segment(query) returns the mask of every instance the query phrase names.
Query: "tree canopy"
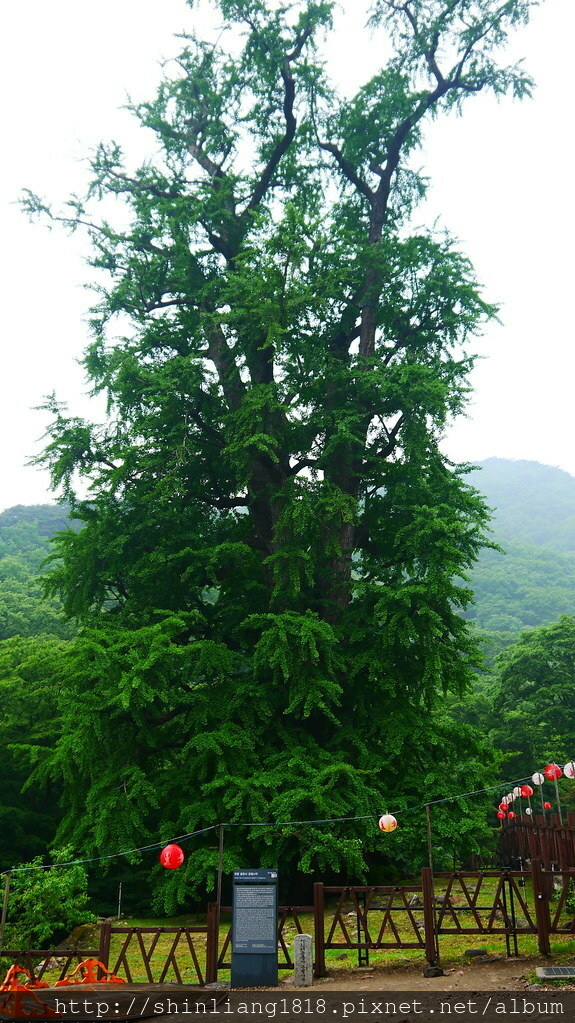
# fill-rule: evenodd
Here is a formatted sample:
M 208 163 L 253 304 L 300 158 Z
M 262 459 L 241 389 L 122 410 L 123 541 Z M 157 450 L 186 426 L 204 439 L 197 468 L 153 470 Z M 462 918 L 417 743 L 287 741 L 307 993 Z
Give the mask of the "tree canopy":
M 529 775 L 541 764 L 553 759 L 562 764 L 572 759 L 575 754 L 575 730 L 572 716 L 575 705 L 573 678 L 575 666 L 575 617 L 564 615 L 557 622 L 523 633 L 519 641 L 501 655 L 493 689 L 493 739 L 501 749 L 506 751 L 511 771 L 517 772 L 516 776 Z
M 439 449 L 444 426 L 466 406 L 472 339 L 496 310 L 482 296 L 470 263 L 447 234 L 411 226 L 427 181 L 416 168 L 425 123 L 483 90 L 522 97 L 531 87 L 522 68 L 499 65 L 496 54 L 512 28 L 527 21 L 531 0 L 377 0 L 370 19 L 392 55 L 353 97 L 341 96 L 326 74 L 320 45 L 332 26 L 333 4 L 323 0 L 277 6 L 258 0 L 221 0 L 213 5 L 223 24 L 216 41 L 188 36 L 153 100 L 131 108 L 154 137 L 148 161 L 133 169 L 115 141 L 96 148 L 89 191 L 59 211 L 29 193 L 27 208 L 90 235 L 99 298 L 92 312 L 93 339 L 83 358 L 94 391 L 106 393 L 110 415 L 100 426 L 70 416 L 54 397 L 47 403 L 53 420 L 44 459 L 83 529 L 61 533 L 48 585 L 83 628 L 72 650 L 61 697 L 64 735 L 42 771 L 64 779 L 67 809 L 60 836 L 105 851 L 161 834 L 167 838 L 224 820 L 234 826 L 227 844 L 228 864 L 249 861 L 361 873 L 366 853 L 382 844 L 372 823 L 383 808 L 404 806 L 421 776 L 432 796 L 483 785 L 489 765 L 479 738 L 467 735 L 467 764 L 455 763 L 460 740 L 434 709 L 441 692 L 465 689 L 479 656 L 462 613 L 472 596 L 464 577 L 485 541 L 486 507 L 466 478 L 467 467 L 451 465 Z M 198 847 L 182 879 L 164 879 L 166 884 L 204 884 L 216 855 Z M 341 833 L 320 825 L 277 827 L 276 822 L 365 816 L 372 821 L 349 821 Z M 404 855 L 415 850 L 411 836 L 404 838 Z M 463 811 L 460 833 L 472 833 Z

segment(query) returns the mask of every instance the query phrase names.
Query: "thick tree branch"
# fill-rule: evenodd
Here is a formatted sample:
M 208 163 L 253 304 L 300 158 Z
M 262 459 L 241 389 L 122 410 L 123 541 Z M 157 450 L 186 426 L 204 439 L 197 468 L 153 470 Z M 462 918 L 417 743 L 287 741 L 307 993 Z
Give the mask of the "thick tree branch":
M 284 86 L 283 114 L 285 121 L 285 132 L 277 142 L 247 205 L 242 214 L 244 218 L 257 207 L 266 193 L 275 172 L 283 156 L 286 152 L 294 139 L 297 123 L 293 110 L 295 95 L 295 81 L 291 72 L 289 61 L 287 56 L 281 74 Z
M 211 507 L 215 507 L 221 510 L 232 509 L 238 507 L 246 507 L 249 499 L 247 495 L 239 495 L 228 498 L 215 498 L 209 495 L 199 495 L 198 499 Z
M 308 467 L 318 467 L 318 460 L 311 458 L 302 458 L 292 466 L 291 465 L 287 474 L 290 477 L 297 475 L 303 468 Z
M 228 346 L 225 336 L 221 328 L 217 325 L 212 327 L 208 334 L 208 356 L 215 365 L 220 383 L 229 406 L 232 411 L 237 410 L 245 394 L 245 386 L 241 378 L 240 373 L 232 352 Z
M 345 158 L 338 147 L 332 143 L 323 142 L 319 141 L 320 148 L 332 154 L 338 164 L 344 175 L 368 201 L 372 207 L 376 199 L 376 194 L 359 174 L 353 164 Z
M 367 454 L 372 457 L 381 458 L 386 458 L 392 453 L 396 446 L 399 432 L 405 421 L 405 414 L 402 413 L 392 429 L 388 430 L 384 423 L 382 423 L 387 439 L 387 443 L 382 447 L 375 451 L 370 451 L 368 448 Z

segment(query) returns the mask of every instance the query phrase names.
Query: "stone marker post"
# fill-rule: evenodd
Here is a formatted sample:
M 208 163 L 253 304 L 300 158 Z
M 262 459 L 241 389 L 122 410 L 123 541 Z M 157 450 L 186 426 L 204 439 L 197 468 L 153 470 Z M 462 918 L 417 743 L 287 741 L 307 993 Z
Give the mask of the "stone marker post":
M 294 937 L 293 944 L 294 974 L 293 984 L 297 987 L 311 986 L 313 977 L 312 942 L 311 936 L 307 934 L 298 934 Z

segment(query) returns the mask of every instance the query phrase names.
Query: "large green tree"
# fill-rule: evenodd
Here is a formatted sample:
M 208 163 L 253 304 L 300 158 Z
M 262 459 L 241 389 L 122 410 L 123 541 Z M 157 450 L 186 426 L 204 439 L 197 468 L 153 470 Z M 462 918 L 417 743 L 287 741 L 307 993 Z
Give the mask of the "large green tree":
M 432 710 L 437 693 L 466 686 L 478 655 L 461 612 L 471 595 L 458 578 L 472 564 L 483 541 L 486 510 L 461 468 L 448 463 L 438 447 L 447 420 L 464 409 L 472 357 L 467 343 L 495 310 L 482 299 L 470 263 L 447 235 L 409 227 L 427 183 L 416 167 L 425 123 L 481 91 L 522 96 L 531 84 L 520 68 L 499 66 L 494 55 L 512 27 L 527 20 L 532 0 L 377 0 L 372 11 L 375 45 L 390 57 L 353 97 L 340 96 L 326 75 L 320 45 L 333 24 L 329 0 L 306 0 L 281 6 L 258 0 L 218 0 L 216 41 L 189 36 L 153 100 L 132 110 L 153 136 L 149 161 L 132 169 L 115 142 L 96 149 L 89 192 L 58 212 L 30 194 L 29 209 L 89 233 L 100 293 L 85 365 L 95 391 L 108 394 L 109 418 L 100 427 L 69 416 L 54 398 L 46 461 L 84 529 L 62 535 L 50 585 L 83 626 L 63 705 L 66 730 L 49 769 L 64 776 L 68 789 L 65 833 L 108 850 L 118 842 L 182 832 L 223 820 L 236 825 L 227 842 L 230 859 L 360 871 L 365 851 L 381 843 L 372 822 L 350 823 L 337 832 L 324 826 L 248 829 L 244 822 L 348 817 L 400 806 L 416 777 L 428 778 L 427 796 L 471 788 L 481 769 L 469 740 L 469 769 L 455 757 L 453 736 L 438 744 Z M 211 869 L 209 851 L 188 860 L 188 880 Z M 110 220 L 110 197 L 122 203 L 122 216 Z
M 550 760 L 562 764 L 575 757 L 575 728 L 572 715 L 575 709 L 575 691 L 573 685 L 575 670 L 575 617 L 564 615 L 556 623 L 522 633 L 519 641 L 503 653 L 498 660 L 496 675 L 492 689 L 492 736 L 497 745 L 506 755 L 513 777 L 529 776 Z

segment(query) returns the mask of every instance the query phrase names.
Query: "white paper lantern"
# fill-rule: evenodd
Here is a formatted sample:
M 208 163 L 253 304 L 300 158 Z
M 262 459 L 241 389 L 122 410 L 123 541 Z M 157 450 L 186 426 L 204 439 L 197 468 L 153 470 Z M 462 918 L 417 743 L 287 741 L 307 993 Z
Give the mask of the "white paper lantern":
M 391 832 L 396 829 L 397 825 L 397 820 L 393 815 L 389 814 L 383 814 L 379 820 L 378 825 L 380 829 L 385 832 Z
M 575 761 L 570 761 L 564 765 L 563 772 L 566 777 L 570 779 L 575 778 Z
M 513 795 L 516 799 L 517 798 L 521 796 L 521 788 L 520 786 L 516 786 L 513 790 Z
M 536 772 L 532 775 L 531 779 L 534 785 L 540 786 L 544 783 L 545 779 L 544 775 L 540 772 Z
M 524 812 L 526 813 L 524 814 L 530 815 L 532 814 L 532 810 L 530 807 L 526 807 Z

